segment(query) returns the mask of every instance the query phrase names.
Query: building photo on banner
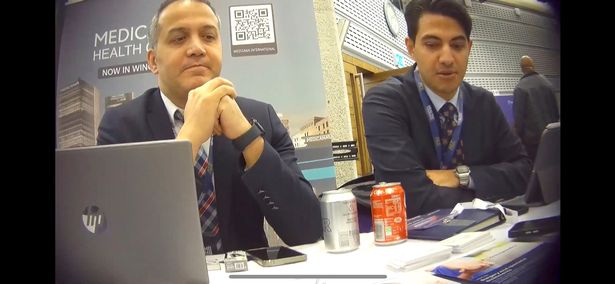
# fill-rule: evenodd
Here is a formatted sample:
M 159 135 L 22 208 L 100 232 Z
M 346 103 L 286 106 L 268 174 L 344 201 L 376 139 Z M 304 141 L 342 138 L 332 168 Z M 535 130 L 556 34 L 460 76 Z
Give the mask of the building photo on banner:
M 295 147 L 299 166 L 317 194 L 335 188 L 335 173 L 320 56 L 312 1 L 272 1 L 254 0 L 250 1 L 233 0 L 229 1 L 211 1 L 220 19 L 223 65 L 220 76 L 232 82 L 238 96 L 256 99 L 271 104 L 289 134 Z M 59 51 L 56 98 L 56 148 L 61 149 L 96 145 L 99 123 L 106 110 L 116 107 L 136 98 L 148 89 L 157 86 L 156 78 L 147 66 L 148 31 L 152 16 L 161 4 L 156 1 L 85 0 L 65 2 Z M 301 19 L 303 25 L 295 25 L 296 19 Z

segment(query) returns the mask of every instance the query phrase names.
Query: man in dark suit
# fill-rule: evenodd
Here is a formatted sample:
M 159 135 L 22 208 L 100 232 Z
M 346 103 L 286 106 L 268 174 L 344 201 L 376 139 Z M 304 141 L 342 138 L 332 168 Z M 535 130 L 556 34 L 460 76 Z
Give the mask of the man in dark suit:
M 210 216 L 217 219 L 217 228 L 207 233 L 216 236 L 216 243 L 210 243 L 203 228 L 206 252 L 213 253 L 267 246 L 267 240 L 263 228 L 263 216 L 286 244 L 296 245 L 314 242 L 320 239 L 322 231 L 319 203 L 310 184 L 304 177 L 298 167 L 293 145 L 288 134 L 271 105 L 238 96 L 231 82 L 218 76 L 221 70 L 221 37 L 219 29 L 219 19 L 208 1 L 171 1 L 163 2 L 152 21 L 149 38 L 150 42 L 147 59 L 150 70 L 157 75 L 159 88 L 149 89 L 142 95 L 126 105 L 107 110 L 100 124 L 97 144 L 109 144 L 168 139 L 186 139 L 192 142 L 193 158 L 198 159 L 201 146 L 212 159 L 207 159 L 213 166 L 214 195 L 215 211 Z M 222 248 L 216 247 L 221 239 Z
M 512 132 L 492 93 L 463 81 L 472 43 L 470 39 L 471 19 L 464 7 L 454 0 L 414 0 L 406 6 L 405 15 L 408 27 L 407 48 L 410 55 L 416 62 L 406 75 L 393 77 L 368 91 L 363 103 L 363 112 L 367 145 L 375 170 L 376 181 L 400 182 L 405 190 L 408 217 L 429 212 L 438 208 L 451 208 L 458 202 L 470 201 L 475 197 L 490 201 L 517 196 L 524 193 L 530 170 L 530 162 L 519 140 Z
M 514 101 L 513 106 L 514 120 L 514 124 L 513 128 L 521 140 L 524 145 L 529 157 L 534 161 L 536 154 L 541 135 L 545 128 L 550 123 L 559 121 L 559 113 L 554 90 L 552 85 L 548 79 L 534 70 L 534 63 L 531 57 L 523 55 L 520 62 L 523 76 L 514 90 Z

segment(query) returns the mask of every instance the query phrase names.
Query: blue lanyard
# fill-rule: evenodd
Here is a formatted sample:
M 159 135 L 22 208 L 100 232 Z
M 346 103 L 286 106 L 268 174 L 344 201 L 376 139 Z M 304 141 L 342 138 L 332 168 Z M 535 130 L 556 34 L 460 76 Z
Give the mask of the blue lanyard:
M 442 148 L 439 129 L 439 125 L 436 116 L 437 112 L 431 102 L 421 81 L 418 69 L 415 69 L 414 76 L 419 91 L 420 97 L 430 124 L 430 128 L 435 147 L 438 160 L 439 160 L 441 169 L 447 169 L 447 165 L 449 165 L 459 142 L 463 118 L 462 111 L 463 113 L 463 97 L 461 91 L 458 100 L 458 122 L 455 128 L 450 142 L 445 153 L 443 153 Z

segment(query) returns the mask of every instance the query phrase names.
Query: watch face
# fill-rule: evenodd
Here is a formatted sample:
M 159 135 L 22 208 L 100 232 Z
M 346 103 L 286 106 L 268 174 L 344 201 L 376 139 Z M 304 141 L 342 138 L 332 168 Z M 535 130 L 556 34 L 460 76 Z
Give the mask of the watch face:
M 465 165 L 461 165 L 456 168 L 456 172 L 461 173 L 468 173 L 469 171 L 469 167 Z

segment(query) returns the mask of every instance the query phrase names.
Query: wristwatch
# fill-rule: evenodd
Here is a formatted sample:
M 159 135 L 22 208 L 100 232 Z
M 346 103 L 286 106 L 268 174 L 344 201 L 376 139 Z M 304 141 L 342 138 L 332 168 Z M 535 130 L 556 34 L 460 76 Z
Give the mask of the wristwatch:
M 265 132 L 263 128 L 256 119 L 252 119 L 251 122 L 252 127 L 247 131 L 236 139 L 232 140 L 234 147 L 241 152 L 253 141 L 260 136 L 264 136 Z
M 470 178 L 470 172 L 471 172 L 469 167 L 465 165 L 461 165 L 456 167 L 455 174 L 459 179 L 460 186 L 463 188 L 467 188 L 469 184 Z

